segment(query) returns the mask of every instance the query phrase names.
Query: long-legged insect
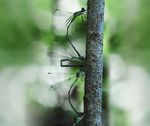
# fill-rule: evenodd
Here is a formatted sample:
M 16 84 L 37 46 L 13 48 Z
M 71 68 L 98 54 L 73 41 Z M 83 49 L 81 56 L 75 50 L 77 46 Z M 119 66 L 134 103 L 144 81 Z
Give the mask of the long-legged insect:
M 72 104 L 71 101 L 70 94 L 71 90 L 77 81 L 80 76 L 80 71 L 82 74 L 82 71 L 85 65 L 85 58 L 80 54 L 72 43 L 72 42 L 69 37 L 69 30 L 70 26 L 75 19 L 79 16 L 81 16 L 83 20 L 83 14 L 87 13 L 86 12 L 86 11 L 83 7 L 81 10 L 76 12 L 70 17 L 66 20 L 66 24 L 67 28 L 66 36 L 73 49 L 74 49 L 78 56 L 79 57 L 73 57 L 69 59 L 62 59 L 60 62 L 61 67 L 76 67 L 80 68 L 80 70 L 77 74 L 76 72 L 76 78 L 74 82 L 72 84 L 68 92 L 68 96 L 69 102 L 72 108 L 76 113 L 78 116 L 81 116 L 82 114 L 76 111 L 76 110 Z M 65 65 L 67 64 L 63 64 L 64 62 L 69 62 L 69 64 Z
M 73 49 L 74 49 L 78 56 L 78 57 L 82 57 L 81 56 L 80 54 L 72 43 L 69 37 L 69 30 L 70 26 L 75 19 L 80 16 L 81 16 L 83 20 L 83 15 L 86 14 L 86 11 L 83 7 L 81 10 L 76 12 L 70 17 L 66 20 L 66 24 L 67 28 L 66 36 Z
M 67 56 L 60 54 L 59 54 L 52 52 L 48 52 L 48 54 L 46 54 L 50 57 L 57 58 L 63 58 L 61 59 L 60 60 L 60 66 L 63 67 L 72 67 L 83 68 L 85 63 L 85 58 L 82 56 L 78 57 L 74 56 Z
M 79 68 L 79 72 L 76 73 L 76 78 L 70 87 L 70 88 L 68 92 L 68 97 L 69 103 L 71 107 L 74 111 L 79 117 L 83 116 L 83 113 L 79 112 L 76 110 L 71 102 L 71 91 L 73 87 L 76 84 L 77 80 L 81 77 L 82 79 L 84 75 L 85 59 L 82 55 L 81 57 L 81 55 L 72 43 L 70 39 L 68 33 L 69 35 L 69 28 L 73 21 L 79 16 L 83 17 L 83 14 L 87 13 L 85 12 L 87 11 L 83 8 L 79 11 L 75 12 L 72 16 L 67 19 L 66 23 L 67 29 L 66 36 L 71 46 L 74 50 L 77 53 L 78 57 L 75 56 L 70 58 L 61 59 L 60 62 L 60 66 L 63 67 L 74 67 Z
M 83 8 L 81 10 L 76 12 L 66 20 L 67 32 L 67 36 L 68 34 L 69 28 L 72 23 L 77 17 L 81 16 L 83 20 L 83 15 L 86 14 L 87 11 Z
M 74 56 L 72 57 L 65 56 L 61 54 L 57 54 L 52 52 L 50 52 L 49 51 L 48 56 L 53 57 L 51 56 L 55 57 L 59 56 L 57 57 L 60 58 L 60 67 L 66 67 L 75 68 L 79 69 L 77 73 L 72 77 L 65 80 L 64 81 L 73 79 L 73 78 L 75 79 L 73 83 L 72 83 L 68 92 L 68 100 L 71 107 L 78 116 L 82 115 L 80 114 L 82 113 L 78 112 L 77 111 L 73 106 L 71 102 L 71 91 L 74 86 L 78 80 L 79 78 L 83 78 L 84 77 L 85 65 L 85 58 L 83 56 L 79 57 Z M 56 86 L 51 85 L 53 86 L 50 86 L 50 88 L 60 87 L 58 86 L 63 83 L 61 82 L 56 84 L 54 85 Z M 52 73 L 50 72 L 47 74 L 51 75 Z M 62 56 L 62 60 L 61 58 Z
M 68 100 L 71 107 L 75 113 L 79 116 L 83 115 L 83 113 L 82 112 L 78 112 L 73 105 L 71 101 L 71 93 L 72 89 L 76 83 L 79 79 L 80 77 L 82 79 L 84 76 L 84 70 L 82 69 L 80 70 L 74 75 L 64 80 L 53 85 L 49 86 L 50 88 L 55 89 L 60 88 L 58 87 L 62 86 L 62 84 L 68 81 L 71 81 L 73 78 L 74 80 L 70 87 L 68 91 Z M 50 75 L 54 73 L 49 72 L 48 74 Z
M 71 107 L 78 116 L 82 116 L 84 114 L 82 112 L 78 112 L 74 107 L 71 101 L 71 91 L 74 85 L 75 85 L 79 78 L 84 76 L 84 73 L 83 73 L 80 71 L 76 73 L 76 78 L 70 87 L 69 91 L 68 92 L 68 97 L 69 103 Z

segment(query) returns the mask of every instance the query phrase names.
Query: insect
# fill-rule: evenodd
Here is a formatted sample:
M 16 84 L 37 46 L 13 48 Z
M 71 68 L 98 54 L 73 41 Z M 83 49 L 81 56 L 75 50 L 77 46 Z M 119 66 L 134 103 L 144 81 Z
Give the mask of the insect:
M 67 30 L 66 35 L 67 38 L 70 44 L 77 54 L 79 58 L 80 57 L 81 57 L 80 53 L 77 51 L 75 47 L 72 43 L 69 37 L 69 30 L 70 26 L 75 19 L 80 16 L 82 17 L 82 21 L 84 19 L 83 16 L 84 15 L 88 12 L 83 8 L 81 10 L 74 13 L 73 14 L 73 15 L 69 17 L 66 21 Z
M 68 100 L 71 107 L 77 115 L 79 117 L 83 117 L 83 113 L 82 112 L 78 112 L 73 105 L 71 101 L 71 93 L 72 89 L 76 83 L 79 79 L 80 77 L 82 81 L 83 79 L 84 81 L 85 71 L 85 57 L 81 55 L 77 49 L 75 47 L 69 37 L 69 29 L 72 23 L 77 17 L 81 16 L 83 20 L 83 14 L 87 13 L 86 12 L 86 11 L 83 7 L 81 10 L 74 13 L 73 14 L 73 15 L 66 20 L 67 31 L 66 32 L 66 37 L 70 44 L 72 48 L 75 52 L 78 55 L 76 56 L 70 56 L 72 57 L 63 56 L 63 59 L 62 57 L 59 62 L 60 62 L 60 67 L 62 68 L 66 68 L 77 69 L 77 72 L 71 77 L 70 77 L 63 81 L 64 82 L 72 80 L 70 79 L 74 79 L 74 80 L 71 85 L 68 91 Z M 58 86 L 61 85 L 61 82 L 57 82 L 59 83 L 50 86 L 50 88 L 60 87 Z M 54 56 L 55 58 L 54 53 L 50 52 L 49 52 L 48 56 Z M 47 74 L 51 75 L 52 73 L 50 72 Z M 56 55 L 58 56 L 62 56 L 63 55 Z M 76 125 L 77 121 L 76 123 L 73 125 Z
M 66 34 L 68 35 L 69 28 L 72 23 L 77 17 L 81 16 L 82 18 L 82 20 L 84 20 L 83 15 L 85 15 L 87 12 L 83 7 L 80 11 L 74 12 L 72 16 L 69 17 L 66 21 L 67 30 Z
M 79 57 L 81 58 L 82 57 L 78 50 L 76 49 L 71 40 L 69 37 L 69 29 L 72 23 L 79 17 L 83 18 L 82 19 L 82 21 L 86 22 L 84 21 L 84 17 L 85 17 L 87 12 L 85 8 L 82 7 L 81 10 L 75 12 L 68 18 L 67 18 L 65 26 L 67 27 L 66 30 L 67 28 L 66 33 L 66 38 L 71 46 L 78 56 Z M 55 12 L 56 15 L 60 14 L 61 12 L 65 12 L 63 11 L 59 11 L 59 9 L 56 9 Z
M 61 81 L 50 86 L 51 89 L 56 89 L 62 86 L 63 82 L 64 84 L 67 83 L 69 80 L 72 83 L 68 91 L 68 100 L 71 107 L 78 116 L 79 116 L 82 114 L 76 110 L 71 101 L 71 92 L 76 83 L 80 78 L 82 81 L 83 82 L 85 74 L 85 59 L 82 55 L 82 57 L 72 56 L 72 57 L 60 55 L 52 52 L 49 52 L 48 56 L 52 57 L 52 56 L 56 58 L 56 57 L 59 58 L 60 62 L 59 66 L 61 67 L 59 68 L 68 68 L 75 69 L 75 71 L 71 73 L 59 73 L 57 74 L 60 80 L 60 76 L 59 75 L 62 74 L 64 76 L 66 76 L 66 79 L 64 79 Z M 54 73 L 52 72 L 47 73 L 51 76 L 53 76 Z M 61 56 L 62 58 L 62 59 L 60 58 Z M 70 77 L 67 77 L 68 76 Z M 58 80 L 58 77 L 57 78 Z
M 85 60 L 84 56 L 76 57 L 78 56 L 66 56 L 51 52 L 48 52 L 48 55 L 49 57 L 60 58 L 60 67 L 64 67 L 77 68 L 81 69 L 82 67 L 82 70 L 85 66 Z

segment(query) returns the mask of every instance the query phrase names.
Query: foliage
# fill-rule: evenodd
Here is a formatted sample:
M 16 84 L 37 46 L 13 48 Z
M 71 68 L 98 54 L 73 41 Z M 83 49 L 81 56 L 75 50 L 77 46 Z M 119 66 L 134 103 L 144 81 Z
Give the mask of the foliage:
M 128 114 L 123 110 L 117 107 L 112 107 L 111 110 L 111 114 L 112 112 L 111 117 L 112 122 L 111 123 L 115 126 L 128 126 L 129 122 L 128 121 Z
M 35 53 L 33 49 L 32 49 L 36 43 L 32 42 L 37 38 L 39 32 L 37 28 L 35 27 L 33 22 L 31 13 L 30 11 L 31 9 L 28 4 L 27 1 L 23 0 L 12 0 L 14 1 L 6 0 L 2 0 L 0 6 L 0 51 L 0 55 L 1 59 L 0 66 L 6 65 L 19 64 L 32 61 L 33 56 L 31 56 Z
M 109 40 L 111 52 L 115 52 L 122 55 L 128 62 L 136 64 L 139 64 L 143 66 L 147 69 L 150 70 L 149 63 L 150 63 L 149 56 L 150 50 L 149 52 L 150 45 L 149 28 L 150 30 L 149 22 L 150 18 L 148 5 L 149 1 L 147 0 L 137 0 L 139 1 L 134 0 L 130 1 L 130 0 L 121 2 L 118 0 L 110 1 L 108 0 L 107 2 L 110 18 L 111 19 L 109 23 L 111 27 L 110 31 L 109 32 L 110 35 Z

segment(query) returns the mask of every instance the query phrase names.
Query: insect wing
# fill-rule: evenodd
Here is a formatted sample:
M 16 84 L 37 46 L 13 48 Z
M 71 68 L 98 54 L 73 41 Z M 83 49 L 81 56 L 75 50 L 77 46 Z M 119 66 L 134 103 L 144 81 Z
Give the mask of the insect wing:
M 55 15 L 60 16 L 68 16 L 74 14 L 71 12 L 65 11 L 58 9 L 56 9 L 54 13 Z
M 48 52 L 47 54 L 48 58 L 49 56 L 50 66 L 56 67 L 56 66 L 58 67 L 62 67 L 60 65 L 62 59 L 69 59 L 72 57 L 70 56 L 66 54 L 66 55 L 60 52 L 61 53 Z M 59 69 L 60 69 L 61 68 L 59 68 Z M 58 69 L 58 68 L 57 68 L 57 69 Z
M 66 82 L 71 80 L 72 78 L 76 77 L 76 72 L 74 71 L 70 71 L 70 68 L 64 68 L 60 66 L 57 66 L 54 65 L 50 66 L 48 70 L 49 70 L 46 75 L 46 79 L 48 83 L 49 86 L 52 87 L 56 87 L 54 86 L 59 87 L 59 85 L 63 85 L 63 83 L 67 83 Z
M 62 80 L 61 81 L 54 84 L 54 83 L 49 85 L 49 87 L 51 90 L 55 90 L 59 88 L 63 88 L 61 87 L 66 88 L 67 88 L 72 81 L 73 79 L 74 81 L 75 76 L 73 76 L 66 79 Z
M 65 55 L 52 52 L 48 52 L 47 55 L 51 58 L 57 58 L 59 59 L 62 58 L 60 59 L 65 58 L 72 58 L 69 56 L 65 56 Z

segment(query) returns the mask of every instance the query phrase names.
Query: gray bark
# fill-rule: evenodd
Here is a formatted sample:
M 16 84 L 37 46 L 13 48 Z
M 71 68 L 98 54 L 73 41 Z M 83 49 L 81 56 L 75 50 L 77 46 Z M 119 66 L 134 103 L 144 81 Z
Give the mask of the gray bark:
M 85 126 L 102 126 L 102 84 L 103 64 L 103 39 L 104 19 L 104 0 L 88 0 L 87 16 L 87 28 L 86 47 L 86 64 L 85 83 L 85 87 L 84 106 L 84 118 Z

